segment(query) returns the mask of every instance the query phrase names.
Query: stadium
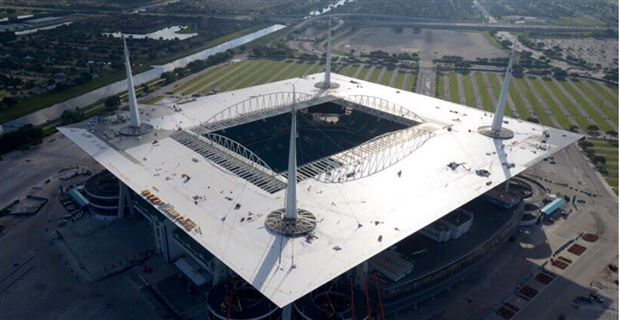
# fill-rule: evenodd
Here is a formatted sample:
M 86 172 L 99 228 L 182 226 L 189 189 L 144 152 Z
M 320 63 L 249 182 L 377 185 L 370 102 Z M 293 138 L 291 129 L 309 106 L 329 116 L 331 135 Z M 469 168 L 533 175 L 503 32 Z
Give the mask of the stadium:
M 128 116 L 110 116 L 58 129 L 103 166 L 119 181 L 118 185 L 100 177 L 85 186 L 84 193 L 92 199 L 93 190 L 118 190 L 116 216 L 141 215 L 152 227 L 156 249 L 168 263 L 175 265 L 199 301 L 193 308 L 171 307 L 178 315 L 191 318 L 234 319 L 334 319 L 383 318 L 443 292 L 493 256 L 510 237 L 519 224 L 524 210 L 523 195 L 512 187 L 509 179 L 579 139 L 579 135 L 514 119 L 497 117 L 484 111 L 331 73 L 327 64 L 326 72 L 198 98 L 194 101 L 165 108 L 138 108 L 130 82 Z

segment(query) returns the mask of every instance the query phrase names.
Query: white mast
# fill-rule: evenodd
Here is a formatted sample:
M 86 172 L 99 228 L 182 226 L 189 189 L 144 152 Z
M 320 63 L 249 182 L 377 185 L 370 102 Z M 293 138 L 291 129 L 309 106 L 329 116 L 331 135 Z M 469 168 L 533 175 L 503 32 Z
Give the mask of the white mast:
M 324 86 L 328 89 L 331 85 L 331 53 L 332 49 L 331 32 L 332 26 L 331 22 L 332 20 L 330 16 L 328 24 L 328 31 L 327 50 L 326 57 Z
M 497 105 L 492 124 L 492 130 L 497 132 L 501 131 L 503 120 L 505 107 L 507 100 L 510 83 L 512 72 L 512 67 L 515 55 L 515 48 L 513 44 L 513 46 L 511 54 L 505 76 L 499 100 Z
M 141 124 L 139 116 L 136 97 L 134 87 L 132 74 L 130 62 L 129 57 L 129 52 L 127 47 L 126 40 L 123 33 L 122 38 L 123 38 L 124 52 L 126 70 L 127 82 L 127 91 L 129 102 L 129 109 L 130 122 L 129 126 L 135 128 L 140 128 Z
M 507 69 L 505 75 L 501 92 L 491 126 L 483 126 L 478 129 L 480 133 L 492 138 L 509 139 L 515 136 L 511 130 L 502 127 L 503 123 L 504 112 L 508 96 L 508 95 L 512 72 L 512 67 L 515 56 L 515 46 L 513 45 Z
M 295 86 L 293 85 L 291 116 L 290 145 L 289 150 L 288 169 L 285 208 L 273 211 L 267 215 L 265 222 L 266 228 L 270 231 L 290 237 L 298 236 L 310 233 L 316 228 L 317 220 L 315 216 L 307 210 L 297 208 L 297 191 L 296 187 L 297 181 L 297 163 L 296 150 L 297 128 L 297 120 L 296 97 Z
M 290 143 L 289 151 L 288 170 L 288 176 L 286 196 L 286 212 L 285 219 L 289 219 L 293 220 L 297 218 L 296 188 L 297 179 L 296 176 L 297 167 L 296 146 L 296 138 L 297 134 L 296 123 L 296 99 L 295 88 L 293 85 L 293 101 L 291 113 L 291 120 Z

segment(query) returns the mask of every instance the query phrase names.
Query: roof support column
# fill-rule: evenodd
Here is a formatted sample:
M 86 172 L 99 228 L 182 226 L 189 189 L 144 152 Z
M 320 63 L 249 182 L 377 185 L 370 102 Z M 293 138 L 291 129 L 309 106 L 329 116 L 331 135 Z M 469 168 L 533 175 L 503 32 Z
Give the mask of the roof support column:
M 283 309 L 282 307 L 282 320 L 291 320 L 292 318 L 292 304 L 288 304 L 290 305 L 286 305 Z

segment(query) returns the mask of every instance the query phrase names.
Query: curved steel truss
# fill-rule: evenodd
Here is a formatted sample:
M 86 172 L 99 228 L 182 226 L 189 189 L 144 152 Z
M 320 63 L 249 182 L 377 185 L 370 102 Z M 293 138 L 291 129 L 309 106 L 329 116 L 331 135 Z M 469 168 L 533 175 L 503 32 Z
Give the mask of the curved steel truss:
M 193 128 L 192 131 L 202 135 L 212 132 L 236 126 L 258 120 L 289 112 L 292 105 L 296 103 L 303 107 L 308 102 L 312 100 L 321 101 L 314 96 L 306 93 L 280 92 L 273 92 L 249 98 L 233 105 L 216 114 L 208 120 Z
M 425 128 L 410 127 L 405 129 L 388 133 L 375 138 L 353 148 L 331 156 L 327 160 L 332 164 L 337 163 L 337 165 L 332 165 L 330 169 L 322 172 L 314 177 L 316 180 L 324 182 L 343 182 L 363 178 L 383 170 L 395 164 L 411 154 L 420 147 L 433 136 L 433 132 Z M 324 159 L 307 164 L 299 168 L 300 172 L 308 171 L 308 167 L 314 166 L 319 162 L 324 161 Z
M 391 115 L 390 119 L 402 123 L 404 119 L 418 123 L 422 123 L 427 122 L 427 120 L 404 107 L 400 105 L 379 97 L 364 95 L 350 95 L 339 99 L 342 101 L 348 102 L 347 105 L 354 108 L 363 109 L 366 113 L 376 114 L 381 111 L 380 116 Z
M 171 135 L 170 137 L 204 157 L 206 159 L 223 168 L 248 181 L 268 192 L 273 193 L 281 190 L 286 187 L 285 181 L 276 175 L 272 169 L 259 157 L 250 150 L 237 142 L 223 136 L 211 133 L 204 136 L 199 135 L 185 131 L 178 131 Z
M 287 174 L 278 175 L 257 155 L 240 143 L 213 132 L 285 113 L 290 111 L 293 104 L 300 109 L 332 100 L 349 108 L 355 109 L 403 124 L 408 128 L 381 135 L 353 148 L 341 152 L 300 166 L 297 171 L 298 181 L 311 178 L 324 182 L 342 182 L 363 178 L 388 168 L 411 154 L 433 136 L 433 132 L 436 128 L 429 121 L 400 105 L 379 97 L 364 95 L 352 95 L 343 97 L 325 96 L 317 97 L 309 94 L 288 92 L 275 92 L 253 97 L 235 104 L 216 114 L 208 120 L 191 129 L 193 133 L 185 132 L 184 139 L 188 139 L 187 135 L 202 142 L 201 146 L 206 145 L 228 155 L 235 162 L 227 166 L 227 159 L 221 166 L 236 168 L 236 163 L 243 162 L 247 167 L 242 174 L 252 176 L 251 172 L 255 172 L 262 177 L 257 185 L 261 184 L 266 180 L 270 180 L 274 183 L 268 183 L 269 191 L 274 192 L 286 185 L 282 183 Z
M 268 172 L 273 172 L 273 171 L 266 162 L 265 162 L 257 155 L 249 149 L 244 146 L 236 141 L 224 136 L 218 134 L 212 133 L 207 133 L 204 137 L 209 140 L 215 143 L 214 147 L 219 147 L 231 151 L 234 155 L 239 156 L 248 161 L 252 165 L 256 164 L 262 169 L 268 169 L 268 171 L 262 170 Z

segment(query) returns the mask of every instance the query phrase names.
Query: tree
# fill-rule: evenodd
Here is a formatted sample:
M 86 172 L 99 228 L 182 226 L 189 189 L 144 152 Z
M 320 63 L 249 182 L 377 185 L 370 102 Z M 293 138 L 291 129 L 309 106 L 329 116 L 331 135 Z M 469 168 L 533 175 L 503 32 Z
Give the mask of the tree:
M 121 102 L 120 98 L 116 95 L 112 95 L 105 99 L 104 104 L 107 109 L 111 111 L 112 111 L 116 110 L 121 103 Z
M 177 77 L 175 73 L 171 71 L 169 71 L 161 74 L 160 78 L 164 79 L 165 84 L 169 84 L 177 80 Z
M 606 131 L 607 134 L 611 136 L 617 137 L 618 136 L 618 132 L 614 130 L 610 130 Z
M 4 97 L 2 100 L 2 104 L 8 106 L 8 107 L 12 107 L 16 105 L 18 101 L 17 100 L 16 98 L 12 97 Z
M 22 147 L 41 143 L 44 136 L 43 129 L 39 127 L 35 127 L 30 124 L 22 127 L 17 130 L 12 132 L 6 133 L 0 137 L 0 154 L 4 154 Z
M 84 119 L 84 114 L 81 110 L 77 109 L 75 111 L 67 110 L 63 111 L 61 115 L 61 123 L 64 124 L 69 124 L 78 122 Z
M 589 125 L 587 128 L 588 131 L 597 131 L 601 129 L 596 125 Z
M 580 147 L 584 149 L 589 148 L 593 146 L 593 143 L 591 141 L 583 140 L 581 141 L 579 141 L 578 144 Z
M 567 71 L 559 68 L 554 68 L 553 73 L 553 77 L 557 79 L 558 80 L 564 80 L 568 74 Z
M 606 158 L 604 156 L 600 155 L 594 155 L 592 159 L 594 163 L 598 163 L 605 164 L 606 162 Z

